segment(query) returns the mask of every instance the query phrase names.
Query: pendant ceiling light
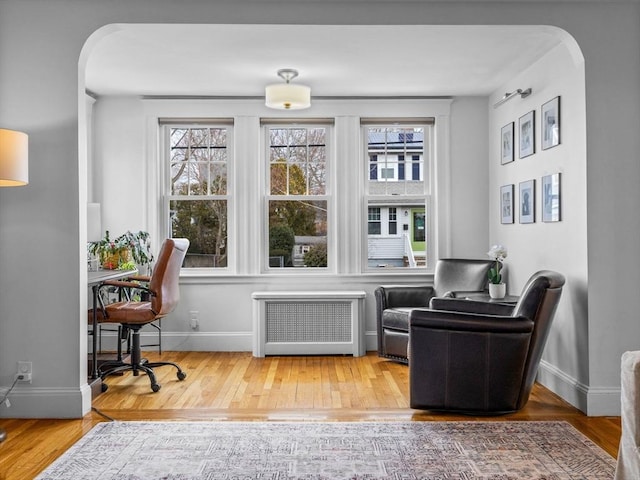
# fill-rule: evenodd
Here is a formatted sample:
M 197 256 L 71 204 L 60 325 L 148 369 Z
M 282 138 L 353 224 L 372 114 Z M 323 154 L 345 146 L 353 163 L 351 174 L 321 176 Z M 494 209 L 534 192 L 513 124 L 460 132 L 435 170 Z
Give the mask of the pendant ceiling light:
M 296 69 L 280 69 L 277 73 L 286 83 L 273 84 L 266 86 L 265 93 L 265 103 L 267 107 L 276 109 L 287 110 L 293 110 L 309 108 L 311 104 L 310 91 L 310 87 L 304 85 L 292 84 L 289 82 L 299 75 Z

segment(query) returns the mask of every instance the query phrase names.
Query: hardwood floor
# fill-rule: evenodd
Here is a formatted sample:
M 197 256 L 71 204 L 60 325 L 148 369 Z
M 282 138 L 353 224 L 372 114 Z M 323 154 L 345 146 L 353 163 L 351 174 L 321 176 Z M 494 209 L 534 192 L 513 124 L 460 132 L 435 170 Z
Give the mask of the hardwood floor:
M 186 381 L 177 381 L 174 368 L 164 367 L 157 370 L 161 391 L 152 394 L 146 376 L 133 377 L 131 373 L 107 379 L 108 390 L 93 400 L 94 410 L 81 419 L 64 420 L 46 419 L 0 419 L 0 427 L 7 429 L 8 439 L 0 445 L 0 480 L 24 480 L 33 478 L 96 424 L 106 420 L 103 415 L 119 420 L 316 421 L 451 421 L 566 420 L 615 458 L 621 431 L 620 417 L 587 417 L 542 386 L 536 385 L 526 407 L 517 413 L 496 417 L 476 417 L 437 414 L 409 409 L 408 404 L 408 367 L 379 358 L 372 352 L 361 358 L 334 356 L 252 358 L 251 353 L 207 352 L 164 352 L 160 359 L 179 363 L 188 374 Z M 151 361 L 158 359 L 159 355 L 150 353 L 146 357 Z

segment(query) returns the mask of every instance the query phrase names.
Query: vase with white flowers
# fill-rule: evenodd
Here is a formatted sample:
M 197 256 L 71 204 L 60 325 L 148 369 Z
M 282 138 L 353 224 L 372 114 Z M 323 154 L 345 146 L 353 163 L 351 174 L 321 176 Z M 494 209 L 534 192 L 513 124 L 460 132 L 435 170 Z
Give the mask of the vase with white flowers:
M 492 298 L 500 299 L 505 297 L 506 293 L 506 285 L 503 281 L 502 271 L 504 259 L 507 257 L 507 249 L 501 245 L 493 245 L 487 254 L 494 262 L 494 266 L 491 267 L 488 273 L 489 281 L 489 293 Z

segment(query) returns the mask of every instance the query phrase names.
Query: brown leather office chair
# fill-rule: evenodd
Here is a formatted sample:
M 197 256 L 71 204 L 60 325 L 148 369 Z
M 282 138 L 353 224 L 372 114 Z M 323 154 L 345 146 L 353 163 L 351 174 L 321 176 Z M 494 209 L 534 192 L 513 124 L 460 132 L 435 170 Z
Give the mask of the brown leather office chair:
M 171 313 L 177 305 L 179 300 L 179 275 L 189 244 L 188 239 L 166 239 L 163 243 L 147 287 L 131 281 L 112 281 L 104 282 L 103 286 L 113 286 L 125 289 L 137 288 L 149 293 L 149 301 L 137 301 L 125 300 L 101 306 L 97 312 L 99 323 L 117 323 L 131 332 L 131 363 L 120 360 L 103 364 L 100 368 L 100 376 L 103 381 L 106 377 L 117 373 L 131 370 L 136 377 L 141 371 L 147 374 L 151 383 L 151 388 L 155 393 L 161 388 L 157 382 L 153 369 L 161 366 L 170 365 L 176 368 L 178 380 L 184 380 L 186 373 L 176 364 L 172 362 L 148 362 L 141 357 L 140 331 L 142 327 Z M 107 385 L 103 383 L 102 390 L 106 391 Z
M 501 414 L 519 410 L 526 404 L 533 386 L 546 341 L 565 281 L 562 274 L 545 270 L 533 274 L 524 288 L 516 306 L 459 299 L 439 299 L 431 305 L 441 310 L 417 309 L 410 313 L 409 379 L 411 408 L 473 414 Z

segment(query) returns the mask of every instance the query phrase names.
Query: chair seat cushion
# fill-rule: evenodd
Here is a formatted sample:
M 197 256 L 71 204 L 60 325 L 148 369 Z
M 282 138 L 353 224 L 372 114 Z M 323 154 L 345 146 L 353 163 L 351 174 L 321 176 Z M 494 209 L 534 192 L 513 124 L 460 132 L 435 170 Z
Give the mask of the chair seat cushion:
M 106 318 L 100 308 L 97 312 L 99 323 L 112 323 L 135 324 L 144 324 L 155 320 L 158 316 L 151 308 L 151 302 L 143 302 L 127 301 L 109 304 L 105 306 L 106 314 Z

